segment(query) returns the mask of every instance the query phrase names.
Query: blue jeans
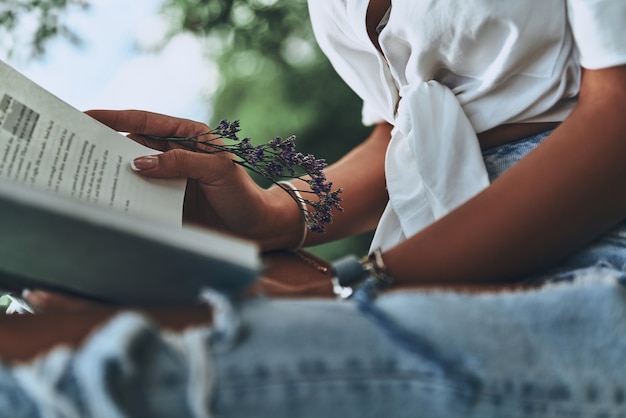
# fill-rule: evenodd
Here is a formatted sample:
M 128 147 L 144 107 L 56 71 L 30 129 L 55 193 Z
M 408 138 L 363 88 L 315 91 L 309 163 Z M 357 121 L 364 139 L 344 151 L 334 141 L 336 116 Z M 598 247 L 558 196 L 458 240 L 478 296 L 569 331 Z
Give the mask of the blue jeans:
M 604 256 L 583 267 L 568 271 L 571 279 L 529 291 L 477 294 L 431 291 L 401 291 L 377 295 L 367 287 L 360 289 L 351 301 L 251 299 L 235 306 L 211 292 L 207 294 L 217 311 L 213 328 L 198 329 L 175 335 L 164 334 L 136 314 L 121 314 L 98 332 L 77 352 L 60 349 L 25 367 L 0 367 L 0 410 L 14 417 L 50 416 L 161 417 L 296 417 L 378 417 L 626 417 L 626 304 L 625 273 L 606 262 Z M 497 149 L 488 151 L 485 157 L 488 167 L 496 160 Z

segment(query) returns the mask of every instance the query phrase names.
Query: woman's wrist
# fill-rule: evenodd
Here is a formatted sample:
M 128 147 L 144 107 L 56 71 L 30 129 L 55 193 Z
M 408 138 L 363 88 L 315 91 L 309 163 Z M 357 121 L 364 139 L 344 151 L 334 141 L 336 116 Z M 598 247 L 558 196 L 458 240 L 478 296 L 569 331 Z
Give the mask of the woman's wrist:
M 294 197 L 298 197 L 294 193 L 295 187 L 291 188 L 285 185 L 281 186 L 275 185 L 266 190 L 265 194 L 268 217 L 267 222 L 264 222 L 263 229 L 263 236 L 259 241 L 262 251 L 299 249 L 305 245 L 307 231 L 302 206 Z
M 353 256 L 347 256 L 337 261 L 332 264 L 332 271 L 333 277 L 331 280 L 333 287 L 333 292 L 338 298 L 345 299 L 351 297 L 356 289 L 363 286 L 368 280 L 379 289 L 390 287 L 394 284 L 394 280 L 390 274 L 383 259 L 382 251 L 378 248 L 360 260 Z
M 277 183 L 277 187 L 284 189 L 288 193 L 289 193 L 298 206 L 301 211 L 302 221 L 302 231 L 301 236 L 296 245 L 288 249 L 295 251 L 298 251 L 303 247 L 307 237 L 308 230 L 308 226 L 306 221 L 307 203 L 303 198 L 301 193 L 293 183 L 289 181 L 281 181 Z

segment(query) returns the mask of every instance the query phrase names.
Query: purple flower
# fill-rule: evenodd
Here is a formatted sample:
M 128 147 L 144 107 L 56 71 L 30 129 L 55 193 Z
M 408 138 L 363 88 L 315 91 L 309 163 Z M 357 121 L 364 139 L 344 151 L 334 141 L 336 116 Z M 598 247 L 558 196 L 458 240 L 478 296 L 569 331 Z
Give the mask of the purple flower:
M 240 124 L 238 120 L 231 122 L 222 119 L 215 129 L 189 137 L 163 137 L 145 136 L 151 139 L 176 141 L 185 148 L 198 152 L 208 153 L 229 152 L 237 157 L 234 162 L 261 175 L 280 187 L 299 203 L 306 203 L 304 216 L 307 226 L 311 231 L 323 233 L 327 224 L 331 223 L 334 210 L 342 211 L 341 202 L 341 189 L 332 190 L 332 183 L 328 182 L 323 171 L 327 165 L 325 160 L 316 158 L 310 154 L 303 154 L 296 151 L 295 142 L 296 137 L 292 135 L 285 139 L 277 136 L 266 144 L 255 146 L 251 144 L 250 138 L 239 139 L 237 134 L 240 130 Z M 298 190 L 305 195 L 314 195 L 315 199 L 300 198 L 278 182 L 285 179 L 298 180 L 308 184 L 310 190 Z M 216 143 L 216 139 L 233 141 L 232 145 Z M 309 211 L 308 206 L 314 209 Z
M 212 133 L 217 135 L 222 138 L 234 140 L 238 140 L 237 134 L 240 130 L 240 125 L 239 120 L 235 120 L 235 121 L 231 123 L 226 120 L 221 120 L 216 129 L 214 129 Z

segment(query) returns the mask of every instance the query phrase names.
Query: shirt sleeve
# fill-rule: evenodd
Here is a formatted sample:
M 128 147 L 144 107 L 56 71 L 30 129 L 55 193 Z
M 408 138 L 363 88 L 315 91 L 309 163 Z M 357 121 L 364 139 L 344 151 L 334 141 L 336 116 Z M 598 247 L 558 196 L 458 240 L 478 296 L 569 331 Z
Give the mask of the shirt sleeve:
M 597 69 L 626 64 L 626 0 L 567 0 L 567 9 L 569 22 L 580 54 L 581 65 L 586 68 Z
M 379 65 L 371 46 L 365 42 L 355 33 L 354 24 L 347 17 L 345 2 L 334 0 L 314 0 L 308 2 L 310 18 L 317 43 L 338 74 L 351 89 L 363 100 L 362 121 L 363 125 L 372 125 L 384 120 L 385 110 L 381 105 L 384 101 L 385 94 L 380 80 Z

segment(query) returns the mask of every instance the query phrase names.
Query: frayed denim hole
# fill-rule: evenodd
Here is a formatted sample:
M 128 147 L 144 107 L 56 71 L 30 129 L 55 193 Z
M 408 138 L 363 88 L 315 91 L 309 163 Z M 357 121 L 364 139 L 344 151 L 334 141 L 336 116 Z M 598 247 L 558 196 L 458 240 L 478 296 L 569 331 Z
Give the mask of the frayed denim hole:
M 242 332 L 242 326 L 240 318 L 236 309 L 232 302 L 228 297 L 221 293 L 211 289 L 204 289 L 201 293 L 200 298 L 201 302 L 206 304 L 213 309 L 212 324 L 210 328 L 209 342 L 215 352 L 226 352 L 233 348 L 241 340 Z
M 601 260 L 592 266 L 588 267 L 582 267 L 573 269 L 569 268 L 558 271 L 554 271 L 547 274 L 532 278 L 526 281 L 527 284 L 544 285 L 572 283 L 580 284 L 584 282 L 598 282 L 610 280 L 626 287 L 626 266 L 619 268 L 607 260 Z
M 568 281 L 577 284 L 587 284 L 616 283 L 622 286 L 626 286 L 626 271 L 623 266 L 619 268 L 609 261 L 604 259 L 602 259 L 590 267 L 580 268 L 566 272 L 553 278 L 549 283 L 558 283 L 563 282 L 562 277 L 567 277 Z
M 609 274 L 613 276 L 619 285 L 626 286 L 626 262 L 620 266 L 616 266 L 612 263 L 606 260 L 600 260 L 594 267 L 602 270 L 606 270 L 605 274 Z

